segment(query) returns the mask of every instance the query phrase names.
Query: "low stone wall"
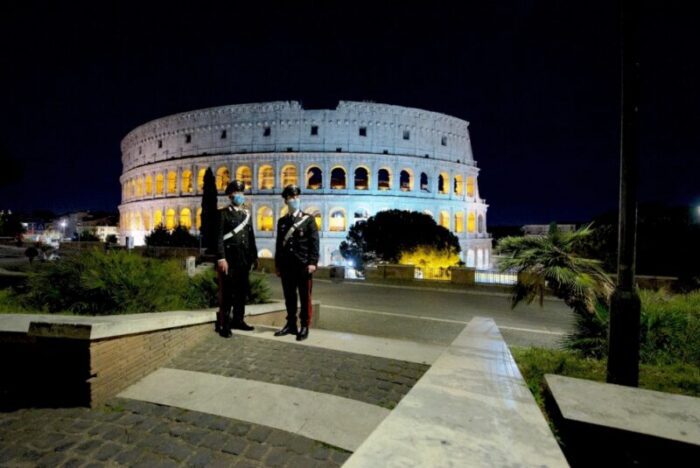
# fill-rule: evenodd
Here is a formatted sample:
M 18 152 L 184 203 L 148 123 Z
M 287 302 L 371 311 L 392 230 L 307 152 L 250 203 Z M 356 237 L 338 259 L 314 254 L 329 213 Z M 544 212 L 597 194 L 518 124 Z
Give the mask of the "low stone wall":
M 451 276 L 450 280 L 452 284 L 457 284 L 471 286 L 475 286 L 475 279 L 476 271 L 474 268 L 452 267 L 450 268 Z
M 402 280 L 411 281 L 415 279 L 415 266 L 411 265 L 385 264 L 387 265 L 378 265 L 374 267 L 365 267 L 365 278 L 370 281 L 375 280 Z

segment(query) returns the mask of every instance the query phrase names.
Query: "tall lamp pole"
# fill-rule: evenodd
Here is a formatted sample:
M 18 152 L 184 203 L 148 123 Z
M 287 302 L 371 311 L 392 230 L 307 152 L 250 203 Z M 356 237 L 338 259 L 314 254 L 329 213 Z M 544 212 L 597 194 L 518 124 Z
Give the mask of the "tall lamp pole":
M 609 334 L 609 352 L 607 372 L 607 382 L 630 386 L 638 386 L 639 373 L 640 319 L 641 302 L 635 286 L 635 257 L 637 206 L 636 197 L 638 180 L 638 134 L 640 81 L 639 42 L 640 3 L 636 0 L 621 0 L 622 97 L 621 116 L 620 179 L 618 266 L 618 279 L 616 288 L 611 299 Z

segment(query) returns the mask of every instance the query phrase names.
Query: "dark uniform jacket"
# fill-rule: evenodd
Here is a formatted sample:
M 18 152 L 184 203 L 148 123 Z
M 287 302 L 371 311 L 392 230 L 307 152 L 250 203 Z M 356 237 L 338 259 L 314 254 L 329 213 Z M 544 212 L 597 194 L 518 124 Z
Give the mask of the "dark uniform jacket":
M 253 220 L 251 214 L 245 227 L 232 237 L 226 240 L 223 239 L 224 235 L 234 230 L 238 225 L 244 221 L 247 211 L 242 209 L 237 211 L 230 205 L 219 211 L 220 218 L 219 222 L 218 245 L 217 251 L 218 255 L 218 259 L 226 259 L 230 269 L 237 269 L 241 267 L 247 271 L 257 258 L 257 248 L 253 228 Z
M 275 254 L 275 262 L 277 269 L 301 268 L 310 265 L 317 265 L 319 257 L 319 236 L 317 226 L 314 217 L 301 211 L 298 216 L 288 215 L 279 218 L 277 225 L 276 245 Z M 301 220 L 305 214 L 308 218 L 294 231 L 290 239 L 284 245 L 284 239 L 292 226 L 296 223 Z

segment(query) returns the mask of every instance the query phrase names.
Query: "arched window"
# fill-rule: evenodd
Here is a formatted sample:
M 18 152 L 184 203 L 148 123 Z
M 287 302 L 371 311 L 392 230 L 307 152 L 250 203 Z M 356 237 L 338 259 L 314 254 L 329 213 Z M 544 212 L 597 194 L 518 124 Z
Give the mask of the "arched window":
M 363 208 L 359 208 L 355 210 L 354 214 L 354 218 L 355 222 L 362 220 L 365 220 L 369 218 L 369 214 L 367 210 Z
M 482 214 L 481 213 L 478 217 L 478 231 L 479 233 L 483 233 L 484 231 L 484 218 Z
M 449 186 L 448 188 L 449 178 L 447 174 L 448 173 L 440 173 L 438 177 L 438 193 L 443 194 L 448 194 L 449 192 Z
M 475 232 L 476 224 L 475 220 L 475 216 L 474 212 L 470 212 L 468 215 L 467 226 L 467 230 L 470 234 L 471 233 Z
M 322 172 L 320 168 L 313 166 L 308 169 L 306 175 L 306 188 L 310 190 L 317 190 L 322 188 Z
M 132 215 L 132 229 L 136 230 L 140 230 L 143 228 L 141 220 L 141 216 L 139 212 L 134 212 Z
M 171 170 L 168 174 L 167 181 L 167 190 L 168 194 L 172 194 L 176 193 L 176 188 L 177 182 L 176 180 L 177 176 L 175 172 Z
M 259 189 L 264 190 L 274 189 L 274 171 L 271 165 L 264 165 L 259 168 L 258 177 L 258 183 Z
M 273 231 L 273 213 L 272 209 L 268 206 L 263 206 L 258 209 L 257 216 L 257 227 L 259 231 Z
M 189 230 L 192 226 L 192 219 L 191 212 L 189 208 L 183 208 L 180 212 L 180 217 L 179 224 Z
M 144 211 L 141 216 L 143 225 L 143 229 L 146 231 L 150 231 L 151 230 L 150 217 L 149 213 L 146 211 Z
M 281 176 L 282 183 L 282 187 L 285 187 L 289 185 L 297 185 L 298 183 L 297 170 L 296 166 L 292 165 L 287 165 L 282 168 Z
M 341 208 L 335 208 L 331 209 L 329 219 L 329 230 L 332 231 L 341 232 L 346 230 L 346 220 L 345 211 Z
M 475 180 L 473 176 L 469 176 L 468 178 L 467 176 L 467 196 L 470 197 L 474 197 L 475 191 Z
M 463 194 L 464 186 L 463 179 L 461 175 L 458 175 L 454 177 L 454 193 L 457 195 L 461 195 Z
M 228 168 L 224 166 L 222 166 L 217 169 L 216 174 L 216 184 L 217 190 L 223 192 L 230 181 L 230 174 Z
M 204 183 L 204 177 L 206 173 L 207 168 L 200 168 L 198 172 L 197 181 L 197 185 L 199 192 L 203 191 Z
M 182 189 L 183 193 L 192 193 L 193 191 L 192 176 L 192 171 L 188 170 L 184 170 L 182 173 Z
M 341 167 L 337 167 L 331 170 L 331 189 L 347 189 L 346 180 L 346 174 L 345 170 Z
M 251 169 L 247 166 L 239 166 L 236 171 L 236 179 L 243 181 L 245 184 L 246 192 L 250 192 L 252 188 L 252 173 Z
M 139 197 L 143 195 L 143 178 L 139 178 L 137 179 L 136 192 L 137 196 L 139 196 Z
M 196 229 L 201 229 L 201 217 L 202 209 L 203 208 L 199 207 L 196 212 Z
M 120 220 L 119 218 L 121 228 L 124 230 L 129 230 L 129 214 L 126 212 L 120 212 Z
M 354 188 L 357 190 L 369 190 L 369 174 L 368 170 L 364 167 L 359 167 L 355 169 L 354 176 Z
M 459 233 L 464 232 L 464 213 L 460 211 L 460 212 L 455 213 L 455 232 Z
M 450 229 L 450 216 L 448 211 L 442 210 L 439 214 L 439 225 L 446 228 L 446 229 Z
M 378 190 L 391 190 L 391 178 L 390 173 L 388 169 L 383 168 L 378 171 L 377 177 L 378 175 Z
M 171 208 L 166 211 L 166 220 L 165 225 L 166 229 L 171 230 L 175 228 L 175 210 Z
M 406 168 L 400 172 L 400 191 L 411 191 L 413 187 L 412 175 Z
M 153 227 L 155 228 L 163 224 L 163 214 L 161 210 L 157 210 L 154 212 L 153 223 Z
M 164 177 L 162 173 L 160 173 L 156 175 L 156 193 L 162 195 L 164 191 Z
M 421 191 L 426 192 L 430 192 L 429 181 L 428 177 L 426 173 L 422 172 L 420 178 L 420 187 Z
M 151 175 L 148 175 L 145 180 L 145 193 L 150 196 L 153 192 L 153 181 Z
M 268 249 L 261 249 L 258 253 L 258 257 L 261 258 L 273 258 L 272 252 Z
M 316 207 L 312 206 L 305 209 L 304 211 L 314 217 L 314 222 L 315 220 L 317 228 L 320 232 L 321 231 L 323 230 L 322 221 L 322 214 L 320 210 Z

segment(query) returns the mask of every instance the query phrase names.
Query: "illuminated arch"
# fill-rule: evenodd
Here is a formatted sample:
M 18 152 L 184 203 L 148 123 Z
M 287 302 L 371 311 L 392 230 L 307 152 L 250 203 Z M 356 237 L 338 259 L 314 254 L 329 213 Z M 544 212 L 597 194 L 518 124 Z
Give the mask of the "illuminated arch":
M 145 193 L 150 196 L 153 192 L 153 180 L 151 175 L 147 175 L 145 179 Z
M 261 258 L 273 258 L 273 256 L 272 252 L 268 249 L 261 249 L 258 253 L 258 257 Z
M 443 194 L 448 194 L 449 192 L 449 177 L 447 173 L 443 172 L 439 174 L 438 179 L 438 193 Z
M 467 179 L 467 196 L 470 197 L 474 197 L 475 193 L 475 178 L 472 176 L 468 176 Z
M 399 181 L 400 185 L 400 191 L 413 191 L 413 173 L 411 169 L 403 169 L 400 173 Z
M 264 165 L 259 168 L 258 173 L 258 188 L 262 190 L 266 190 L 273 189 L 275 184 L 274 178 L 275 179 L 273 167 L 269 165 Z
M 167 177 L 167 192 L 168 194 L 172 194 L 176 193 L 177 185 L 177 174 L 173 171 L 169 171 Z
M 391 171 L 387 168 L 382 168 L 377 171 L 378 185 L 378 190 L 391 190 Z
M 216 187 L 218 191 L 223 192 L 226 188 L 230 181 L 230 172 L 226 166 L 221 166 L 216 170 L 215 181 Z
M 347 189 L 346 174 L 346 170 L 342 167 L 338 166 L 331 170 L 331 174 L 330 185 L 331 189 Z
M 319 231 L 323 230 L 322 223 L 322 214 L 319 208 L 315 207 L 316 206 L 307 207 L 307 208 L 303 210 L 310 215 L 313 216 L 317 226 L 317 228 Z
M 429 182 L 429 178 L 425 172 L 422 172 L 420 176 L 420 187 L 421 191 L 426 192 L 430 192 Z
M 150 218 L 150 214 L 146 211 L 144 211 L 141 216 L 144 231 L 150 231 L 151 229 Z
M 180 212 L 179 224 L 189 230 L 192 226 L 192 219 L 191 210 L 188 208 L 183 208 Z
M 144 228 L 143 227 L 141 219 L 141 215 L 139 212 L 136 212 L 132 213 L 132 229 L 135 230 L 141 230 Z
M 264 205 L 258 208 L 257 215 L 257 229 L 260 231 L 273 231 L 273 222 L 274 222 L 272 209 L 268 206 Z
M 200 168 L 198 172 L 197 179 L 197 185 L 199 192 L 203 191 L 204 183 L 204 177 L 206 173 L 207 169 L 208 168 Z
M 456 195 L 460 196 L 463 194 L 464 188 L 464 184 L 463 177 L 460 175 L 456 175 L 454 178 L 453 190 Z
M 344 208 L 332 208 L 329 212 L 329 230 L 336 232 L 341 232 L 346 230 L 346 214 Z
M 245 184 L 246 192 L 250 192 L 252 188 L 252 172 L 249 166 L 239 166 L 236 171 L 236 179 L 243 181 Z
M 153 227 L 155 228 L 163 224 L 163 214 L 161 210 L 155 210 L 153 218 Z
M 468 215 L 467 226 L 467 230 L 470 234 L 471 233 L 475 232 L 476 226 L 475 216 L 474 212 L 470 212 Z
M 162 173 L 160 173 L 156 175 L 156 194 L 158 194 L 162 195 L 164 192 L 164 177 Z
M 182 173 L 182 189 L 183 193 L 192 193 L 193 191 L 193 180 L 192 171 L 190 170 L 184 170 Z
M 450 216 L 448 211 L 443 210 L 439 212 L 439 225 L 446 228 L 446 229 L 450 229 Z
M 166 229 L 171 230 L 175 228 L 175 210 L 171 208 L 166 211 L 166 216 L 165 225 Z
M 484 222 L 484 216 L 481 214 L 479 214 L 477 220 L 478 220 L 477 224 L 478 230 L 479 233 L 483 233 L 485 229 Z
M 455 232 L 459 233 L 464 232 L 464 213 L 460 211 L 456 213 L 455 214 Z
M 368 190 L 370 186 L 370 182 L 369 171 L 366 167 L 360 166 L 355 169 L 354 174 L 354 188 L 357 190 Z
M 199 207 L 196 212 L 196 229 L 201 229 L 201 219 L 202 209 L 203 208 Z
M 139 177 L 137 180 L 136 185 L 136 195 L 139 197 L 143 195 L 143 178 Z
M 282 168 L 281 175 L 282 187 L 285 187 L 289 185 L 297 185 L 298 183 L 297 169 L 295 165 L 286 165 Z
M 323 184 L 323 180 L 322 171 L 318 166 L 312 166 L 307 169 L 306 174 L 306 188 L 310 190 L 315 190 L 322 189 Z

